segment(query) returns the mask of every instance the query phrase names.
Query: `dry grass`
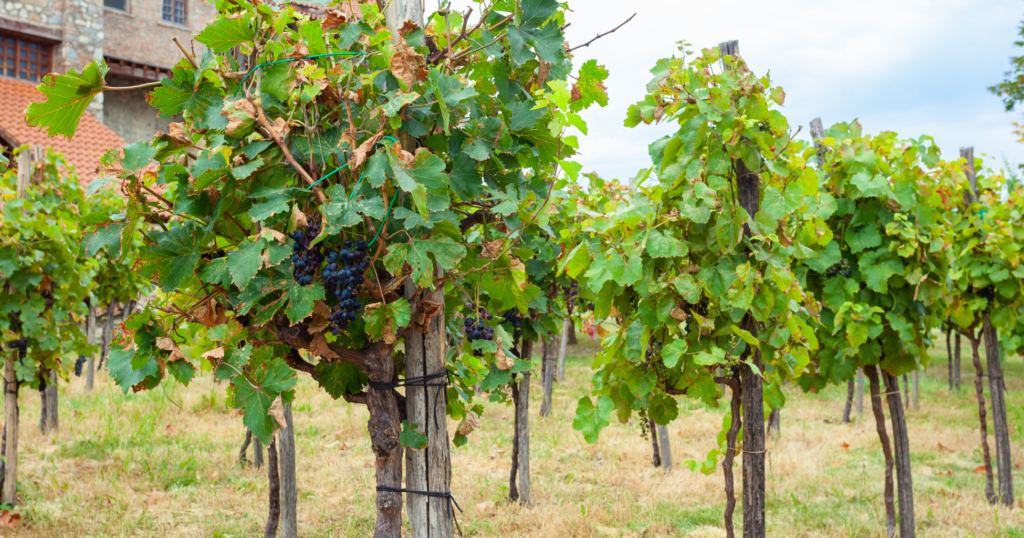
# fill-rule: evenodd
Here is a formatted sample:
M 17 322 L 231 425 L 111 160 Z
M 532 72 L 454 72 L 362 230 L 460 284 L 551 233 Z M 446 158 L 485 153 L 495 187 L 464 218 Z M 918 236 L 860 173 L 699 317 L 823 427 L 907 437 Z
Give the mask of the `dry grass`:
M 104 375 L 97 391 L 84 395 L 80 379 L 61 389 L 61 432 L 44 438 L 37 431 L 39 395 L 25 391 L 22 396 L 21 488 L 26 526 L 15 532 L 15 536 L 260 536 L 266 515 L 265 472 L 237 467 L 235 460 L 243 435 L 242 422 L 224 409 L 223 389 L 205 376 L 186 389 L 172 384 L 148 393 L 123 396 Z M 714 537 L 725 536 L 720 518 L 724 505 L 721 471 L 709 477 L 679 465 L 686 459 L 703 460 L 721 427 L 722 410 L 681 403 L 681 417 L 669 426 L 676 469 L 668 475 L 649 466 L 650 444 L 641 438 L 636 424 L 612 424 L 595 445 L 587 445 L 571 427 L 576 401 L 588 388 L 593 343 L 574 348 L 567 382 L 556 387 L 553 417 L 538 418 L 540 386 L 535 382 L 531 426 L 533 507 L 526 508 L 501 502 L 507 488 L 512 409 L 489 404 L 481 428 L 465 447 L 453 450 L 454 493 L 465 511 L 459 521 L 469 537 Z M 845 389 L 833 388 L 820 395 L 789 394 L 780 441 L 769 441 L 768 516 L 770 536 L 835 537 L 883 536 L 882 458 L 869 409 L 852 426 L 838 423 Z M 965 369 L 963 392 L 951 397 L 946 389 L 944 359 L 922 378 L 921 408 L 909 412 L 919 535 L 931 537 L 1024 536 L 1024 505 L 1010 511 L 987 505 L 982 496 L 984 477 L 973 472 L 980 460 L 972 378 Z M 296 406 L 300 528 L 304 536 L 369 536 L 372 531 L 374 482 L 363 408 L 332 400 L 303 377 Z M 1024 462 L 1024 362 L 1014 357 L 1006 366 L 1015 462 Z M 1017 475 L 1017 498 L 1024 497 L 1024 476 Z M 488 501 L 500 501 L 491 509 L 476 506 Z

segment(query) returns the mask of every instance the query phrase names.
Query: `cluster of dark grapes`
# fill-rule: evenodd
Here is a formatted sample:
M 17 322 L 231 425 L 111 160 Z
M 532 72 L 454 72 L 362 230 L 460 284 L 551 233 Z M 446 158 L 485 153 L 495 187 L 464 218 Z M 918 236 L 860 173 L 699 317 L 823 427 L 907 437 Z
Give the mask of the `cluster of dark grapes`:
M 829 278 L 842 275 L 848 279 L 851 275 L 850 263 L 844 258 L 828 269 L 826 271 L 825 275 Z
M 523 320 L 521 315 L 518 309 L 514 308 L 504 312 L 501 314 L 505 321 L 511 324 L 514 330 L 514 338 L 519 338 L 521 335 Z
M 324 284 L 328 294 L 333 293 L 339 302 L 333 309 L 330 319 L 332 326 L 332 333 L 336 335 L 347 328 L 349 322 L 354 321 L 363 307 L 356 297 L 357 291 L 364 280 L 364 275 L 370 264 L 370 260 L 367 256 L 367 244 L 362 238 L 354 242 L 346 239 L 343 249 L 329 252 L 326 258 L 327 264 L 323 273 Z
M 27 354 L 28 338 L 22 338 L 7 343 L 6 345 L 7 349 L 18 350 L 19 354 L 19 359 L 24 359 Z
M 663 341 L 659 339 L 650 339 L 648 347 L 646 353 L 646 357 L 649 362 L 660 355 L 663 345 Z
M 86 357 L 81 356 L 76 359 L 74 366 L 74 372 L 76 377 L 80 377 L 83 371 L 83 367 L 87 361 Z
M 579 286 L 578 281 L 573 281 L 571 285 L 563 288 L 563 294 L 567 307 L 568 314 L 571 316 L 576 305 L 578 296 Z
M 292 260 L 294 268 L 293 273 L 296 282 L 303 287 L 312 284 L 316 271 L 324 261 L 320 245 L 310 246 L 310 243 L 320 234 L 320 225 L 314 223 L 301 230 L 294 231 L 291 236 L 294 241 Z
M 990 302 L 994 301 L 995 296 L 995 292 L 994 287 L 990 285 L 977 291 L 976 293 L 978 297 L 985 299 Z
M 225 250 L 220 249 L 213 253 L 205 253 L 201 255 L 201 259 L 208 261 L 213 261 L 211 260 L 222 258 L 226 256 Z
M 466 336 L 469 341 L 482 340 L 492 341 L 494 333 L 493 327 L 486 326 L 483 321 L 493 319 L 493 315 L 482 306 L 476 307 L 472 302 L 466 302 L 465 307 L 472 312 L 474 309 L 480 318 L 470 316 L 465 319 L 465 332 Z M 478 349 L 473 351 L 474 356 L 483 356 L 483 350 Z
M 592 311 L 591 312 L 595 311 L 595 305 L 593 302 L 589 302 L 586 307 L 588 311 Z

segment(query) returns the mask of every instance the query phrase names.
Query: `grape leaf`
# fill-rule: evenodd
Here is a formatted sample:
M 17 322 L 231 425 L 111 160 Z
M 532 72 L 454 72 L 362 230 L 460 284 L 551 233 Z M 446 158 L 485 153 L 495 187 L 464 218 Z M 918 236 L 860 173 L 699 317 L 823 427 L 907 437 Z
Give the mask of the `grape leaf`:
M 207 45 L 213 53 L 223 53 L 234 47 L 251 41 L 256 33 L 249 18 L 244 16 L 235 18 L 218 17 L 212 22 L 195 37 L 196 41 Z
M 596 407 L 589 397 L 583 396 L 578 402 L 576 414 L 573 421 L 573 428 L 582 433 L 587 442 L 592 444 L 597 441 L 600 431 L 609 425 L 611 413 L 614 407 L 614 403 L 608 396 L 600 395 L 597 399 Z
M 295 372 L 281 359 L 273 359 L 257 366 L 245 376 L 237 376 L 231 381 L 234 388 L 234 400 L 236 408 L 244 409 L 243 423 L 251 430 L 256 437 L 265 443 L 269 443 L 274 432 L 276 421 L 268 415 L 271 404 L 282 392 L 293 389 L 296 382 Z
M 104 80 L 109 68 L 103 59 L 91 61 L 79 74 L 75 69 L 70 69 L 64 74 L 47 74 L 38 88 L 46 97 L 46 101 L 30 103 L 26 111 L 26 121 L 30 125 L 46 129 L 48 136 L 64 136 L 69 139 L 74 136 L 82 115 L 95 96 L 102 92 L 105 86 Z

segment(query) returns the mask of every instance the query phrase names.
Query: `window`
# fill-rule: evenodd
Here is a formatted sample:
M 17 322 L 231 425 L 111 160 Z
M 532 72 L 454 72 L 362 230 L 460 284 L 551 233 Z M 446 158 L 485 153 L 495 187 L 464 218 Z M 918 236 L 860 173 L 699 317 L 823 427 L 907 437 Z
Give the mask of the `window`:
M 127 11 L 127 0 L 104 0 L 104 6 L 110 8 L 122 11 Z
M 185 0 L 163 0 L 162 17 L 164 21 L 170 22 L 184 26 L 186 25 L 186 5 Z
M 7 76 L 35 82 L 41 81 L 43 76 L 50 72 L 51 67 L 52 45 L 41 43 L 7 35 L 0 35 L 0 74 Z

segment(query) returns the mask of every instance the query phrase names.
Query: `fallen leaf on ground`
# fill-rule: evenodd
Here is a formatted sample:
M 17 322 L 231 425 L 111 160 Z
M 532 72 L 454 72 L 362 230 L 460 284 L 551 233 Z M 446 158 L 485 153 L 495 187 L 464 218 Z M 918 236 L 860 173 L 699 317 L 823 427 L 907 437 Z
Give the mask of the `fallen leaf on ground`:
M 0 527 L 12 528 L 17 526 L 21 519 L 21 516 L 8 510 L 4 510 L 0 515 Z
M 844 450 L 849 450 L 850 446 L 849 443 L 845 442 L 841 443 L 841 445 Z
M 982 465 L 980 465 L 973 470 L 977 474 L 985 474 L 986 472 L 986 466 Z

